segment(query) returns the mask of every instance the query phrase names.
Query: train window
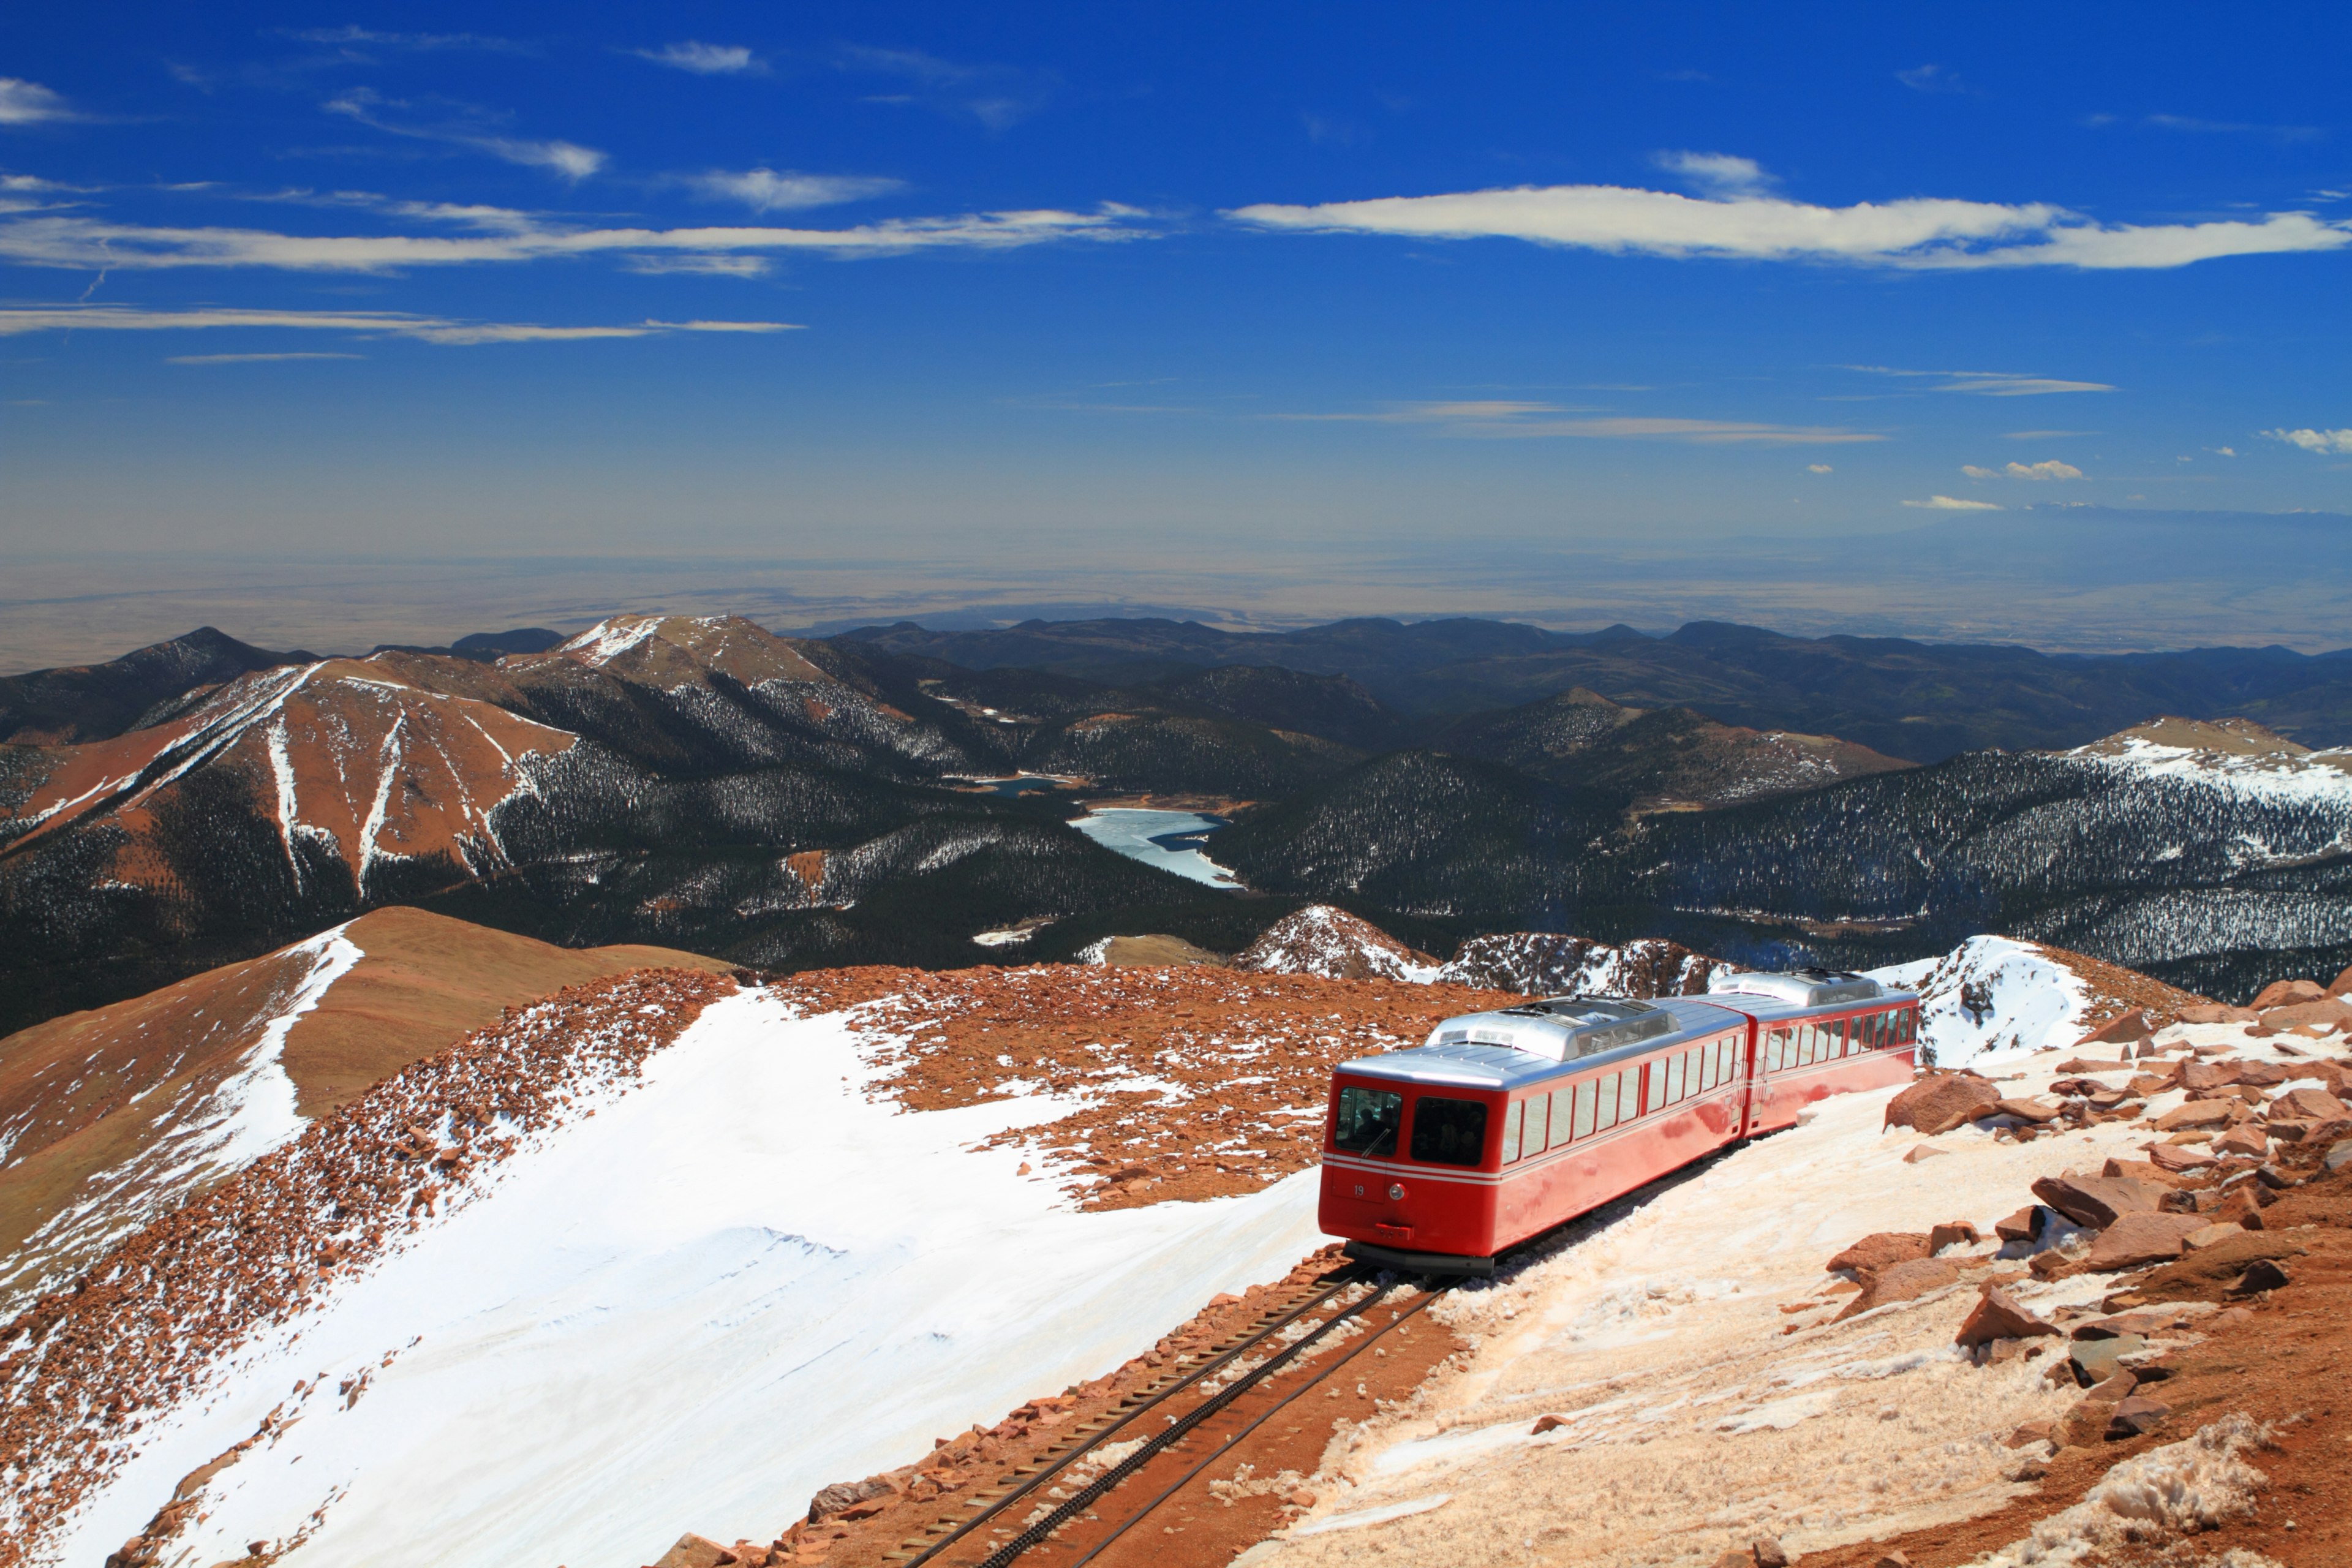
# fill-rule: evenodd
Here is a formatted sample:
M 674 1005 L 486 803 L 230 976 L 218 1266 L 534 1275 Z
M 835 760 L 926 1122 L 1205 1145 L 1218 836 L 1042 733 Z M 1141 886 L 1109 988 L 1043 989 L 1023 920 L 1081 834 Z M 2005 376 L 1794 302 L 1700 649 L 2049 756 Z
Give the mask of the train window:
M 1419 1098 L 1414 1108 L 1411 1142 L 1411 1155 L 1415 1161 L 1475 1167 L 1483 1160 L 1488 1108 L 1483 1101 L 1423 1095 Z
M 1657 1065 L 1663 1079 L 1659 1100 L 1660 1104 L 1671 1103 L 1681 1099 L 1685 1078 L 1685 1064 L 1684 1056 L 1677 1055 Z
M 1355 1085 L 1341 1087 L 1334 1136 L 1335 1147 L 1343 1152 L 1371 1157 L 1394 1157 L 1397 1152 L 1397 1137 L 1402 1119 L 1402 1097 L 1400 1093 Z
M 1740 1036 L 1733 1035 L 1725 1037 L 1719 1044 L 1719 1054 L 1722 1059 L 1722 1068 L 1718 1075 L 1719 1081 L 1732 1081 L 1742 1076 L 1741 1048 L 1744 1043 Z
M 1870 1042 L 1873 1048 L 1884 1048 L 1889 1042 L 1891 1016 L 1884 1011 L 1872 1016 L 1872 1028 Z
M 1550 1095 L 1550 1143 L 1553 1148 L 1567 1144 L 1570 1139 L 1570 1109 L 1572 1090 L 1566 1087 Z
M 1698 1087 L 1702 1092 L 1711 1090 L 1717 1086 L 1722 1058 L 1722 1042 L 1718 1040 L 1701 1047 L 1698 1057 L 1700 1074 Z
M 1612 1075 L 1596 1080 L 1598 1093 L 1597 1129 L 1604 1131 L 1614 1126 L 1618 1119 L 1618 1075 Z
M 1622 1121 L 1633 1120 L 1643 1112 L 1641 1097 L 1643 1072 L 1640 1068 L 1625 1070 L 1619 1077 L 1619 1093 L 1618 1120 Z
M 1792 1031 L 1786 1029 L 1779 1029 L 1772 1032 L 1766 1062 L 1768 1071 L 1780 1071 L 1790 1065 L 1790 1053 L 1792 1047 Z
M 1525 1101 L 1526 1121 L 1522 1143 L 1523 1152 L 1529 1156 L 1540 1152 L 1547 1147 L 1547 1130 L 1546 1114 L 1549 1100 L 1547 1096 L 1536 1095 Z
M 1573 1131 L 1576 1138 L 1589 1137 L 1594 1130 L 1597 1085 L 1595 1080 L 1588 1079 L 1575 1087 L 1574 1116 Z
M 1505 1115 L 1499 1163 L 1507 1165 L 1520 1158 L 1523 1122 L 1528 1101 L 1517 1100 L 1510 1103 Z
M 1809 1065 L 1814 1060 L 1816 1030 L 1811 1025 L 1799 1025 L 1796 1031 L 1797 1051 L 1796 1066 Z

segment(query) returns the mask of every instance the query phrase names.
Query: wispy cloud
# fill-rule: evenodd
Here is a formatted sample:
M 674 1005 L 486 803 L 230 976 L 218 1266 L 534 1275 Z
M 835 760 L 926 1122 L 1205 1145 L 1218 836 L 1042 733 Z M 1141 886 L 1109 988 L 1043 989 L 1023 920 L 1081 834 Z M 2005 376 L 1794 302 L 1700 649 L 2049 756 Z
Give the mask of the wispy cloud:
M 1833 471 L 1832 465 L 1816 463 L 1808 465 L 1807 471 L 1815 474 L 1828 474 Z
M 62 96 L 47 87 L 20 79 L 0 76 L 0 125 L 22 125 L 72 120 L 80 118 Z
M 608 160 L 605 153 L 565 141 L 514 138 L 467 121 L 475 116 L 436 123 L 404 122 L 384 117 L 383 110 L 404 110 L 411 107 L 361 87 L 327 102 L 324 109 L 385 133 L 472 149 L 520 166 L 545 168 L 574 183 L 596 174 Z
M 2225 256 L 2337 249 L 2352 245 L 2352 225 L 2328 223 L 2301 211 L 2193 224 L 2105 225 L 2051 203 L 2007 204 L 1923 197 L 1832 207 L 1771 195 L 1753 187 L 1724 188 L 1724 176 L 1767 177 L 1750 160 L 1709 153 L 1669 155 L 1694 159 L 1678 173 L 1710 172 L 1717 184 L 1703 195 L 1611 185 L 1531 186 L 1311 205 L 1256 204 L 1224 215 L 1258 227 L 1305 232 L 1371 234 L 1429 239 L 1515 238 L 1540 245 L 1679 258 L 1704 258 L 1840 263 L 1924 270 L 2053 266 L 2095 270 L 2173 268 Z
M 1980 511 L 2006 510 L 1994 503 L 1936 494 L 1925 500 L 1904 499 L 1901 503 L 1906 508 L 1939 510 L 1962 511 Z
M 646 321 L 625 325 L 552 326 L 531 323 L 475 321 L 401 312 L 279 310 L 229 309 L 158 310 L 121 305 L 0 309 L 0 338 L 53 331 L 294 330 L 337 331 L 369 337 L 395 337 L 446 346 L 639 338 L 679 331 L 761 333 L 799 330 L 798 324 L 769 321 Z M 184 363 L 219 363 L 209 359 Z
M 1981 479 L 2003 478 L 2039 481 L 2082 479 L 2084 476 L 2080 468 L 2057 459 L 2049 459 L 2030 465 L 2011 461 L 1999 469 L 1965 464 L 1962 471 L 1969 477 Z
M 583 228 L 534 222 L 528 227 L 473 235 L 306 236 L 247 228 L 149 226 L 110 223 L 74 215 L 36 215 L 0 218 L 0 259 L 78 269 L 257 267 L 296 271 L 367 273 L 422 267 L 518 263 L 607 253 L 719 255 L 803 251 L 844 257 L 898 254 L 934 249 L 1000 250 L 1068 240 L 1118 241 L 1141 237 L 1152 232 L 1135 224 L 1136 209 L 1108 205 L 1094 215 L 1049 210 L 981 213 L 942 217 L 896 219 L 836 229 L 742 226 L 677 228 Z
M 1913 90 L 1929 93 L 1962 93 L 1969 90 L 1957 74 L 1937 64 L 1930 63 L 1895 72 L 1895 79 Z
M 1654 154 L 1654 163 L 1709 195 L 1730 196 L 1748 195 L 1767 190 L 1774 181 L 1755 160 L 1732 154 L 1673 150 Z
M 292 352 L 208 354 L 168 356 L 165 363 L 181 365 L 209 365 L 236 363 L 307 361 L 345 361 L 364 359 L 364 355 L 335 352 Z
M 2003 433 L 2002 438 L 2015 440 L 2043 440 L 2086 437 L 2101 434 L 2095 431 L 2047 429 L 2043 430 L 2026 430 Z
M 1046 108 L 1061 81 L 1053 72 L 990 64 L 971 64 L 950 60 L 917 50 L 847 46 L 838 51 L 835 63 L 840 70 L 890 76 L 912 89 L 899 94 L 873 95 L 872 101 L 909 103 L 974 120 L 989 131 L 1003 131 Z
M 2260 432 L 2263 437 L 2289 444 L 2310 452 L 2331 455 L 2352 454 L 2352 428 L 2326 430 L 2305 427 L 2294 429 L 2279 428 Z
M 278 36 L 309 43 L 353 48 L 369 47 L 425 52 L 477 51 L 490 52 L 525 52 L 530 47 L 503 37 L 467 33 L 425 33 L 384 31 L 348 26 L 340 27 L 276 29 Z
M 1273 415 L 1267 417 L 1290 421 L 1397 424 L 1433 426 L 1443 435 L 1478 438 L 1660 439 L 1691 443 L 1785 446 L 1874 442 L 1885 438 L 1878 434 L 1835 427 L 1790 426 L 1759 422 L 1604 415 L 1570 417 L 1585 412 L 1550 404 L 1498 400 L 1411 402 L 1370 411 Z
M 2117 389 L 2111 384 L 2011 373 L 1939 370 L 1917 370 L 1884 366 L 1854 364 L 1838 368 L 1894 377 L 1931 379 L 1937 384 L 1925 390 L 1978 395 L 2008 397 L 2074 393 L 2110 392 Z M 2021 433 L 2020 438 L 2079 434 L 2075 432 Z
M 755 57 L 748 47 L 714 45 L 693 40 L 667 44 L 657 49 L 640 49 L 630 51 L 639 58 L 699 75 L 765 74 L 769 68 L 766 62 Z
M 887 177 L 808 174 L 788 171 L 781 173 L 763 166 L 741 172 L 714 171 L 685 177 L 685 183 L 708 198 L 736 201 L 757 212 L 805 209 L 867 199 L 902 188 L 903 181 Z
M 768 275 L 773 265 L 769 258 L 758 255 L 698 254 L 662 255 L 644 254 L 625 257 L 624 265 L 630 272 L 646 275 L 678 274 L 752 279 Z
M 2096 128 L 2126 124 L 2192 134 L 2250 135 L 2293 142 L 2315 140 L 2326 134 L 2320 127 L 2223 121 L 2167 113 L 2150 113 L 2132 119 L 2105 112 L 2086 116 L 2083 123 Z

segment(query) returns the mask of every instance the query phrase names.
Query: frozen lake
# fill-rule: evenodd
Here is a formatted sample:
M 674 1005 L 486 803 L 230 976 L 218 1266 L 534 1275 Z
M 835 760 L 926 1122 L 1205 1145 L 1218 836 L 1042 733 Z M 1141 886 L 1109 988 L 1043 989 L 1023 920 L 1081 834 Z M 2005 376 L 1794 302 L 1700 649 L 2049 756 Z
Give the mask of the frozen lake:
M 1241 886 L 1232 874 L 1210 860 L 1201 847 L 1202 835 L 1228 825 L 1227 819 L 1201 814 L 1170 810 L 1118 807 L 1089 812 L 1071 824 L 1076 829 L 1108 849 L 1203 884 L 1229 889 Z

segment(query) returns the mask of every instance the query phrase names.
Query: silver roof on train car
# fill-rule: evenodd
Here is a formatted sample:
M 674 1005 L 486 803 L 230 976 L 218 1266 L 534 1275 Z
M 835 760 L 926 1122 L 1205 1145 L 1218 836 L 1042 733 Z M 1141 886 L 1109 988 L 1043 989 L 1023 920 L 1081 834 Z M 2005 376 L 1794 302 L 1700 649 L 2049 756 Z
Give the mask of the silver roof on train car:
M 1859 1004 L 1909 995 L 1861 974 L 1819 968 L 1807 968 L 1785 973 L 1747 972 L 1719 972 L 1709 977 L 1709 996 L 1758 996 L 1807 1009 Z M 1740 1005 L 1735 999 L 1725 1005 Z
M 1454 1017 L 1440 1023 L 1423 1047 L 1346 1063 L 1339 1069 L 1350 1075 L 1486 1089 L 1508 1088 L 1570 1071 L 1633 1058 L 1744 1024 L 1742 1015 L 1696 998 L 1664 998 L 1652 1002 L 1564 996 Z

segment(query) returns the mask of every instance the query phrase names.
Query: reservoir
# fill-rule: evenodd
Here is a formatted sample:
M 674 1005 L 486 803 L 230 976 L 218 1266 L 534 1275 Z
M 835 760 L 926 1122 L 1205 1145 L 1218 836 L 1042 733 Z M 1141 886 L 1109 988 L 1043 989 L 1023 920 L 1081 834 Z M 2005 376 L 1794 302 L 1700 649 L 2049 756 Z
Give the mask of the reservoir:
M 1073 827 L 1106 848 L 1200 883 L 1225 889 L 1241 886 L 1232 874 L 1208 858 L 1202 847 L 1210 834 L 1230 824 L 1226 818 L 1189 812 L 1139 808 L 1118 807 L 1092 811 L 1070 823 Z

